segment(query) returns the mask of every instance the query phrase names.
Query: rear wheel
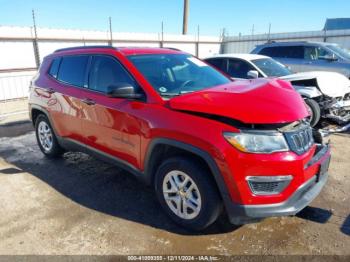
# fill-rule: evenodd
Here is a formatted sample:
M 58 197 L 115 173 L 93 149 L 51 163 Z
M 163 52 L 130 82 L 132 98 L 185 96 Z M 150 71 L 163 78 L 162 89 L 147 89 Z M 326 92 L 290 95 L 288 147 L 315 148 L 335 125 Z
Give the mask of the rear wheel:
M 180 157 L 174 157 L 165 161 L 158 169 L 155 180 L 155 187 L 157 196 L 165 212 L 178 224 L 191 230 L 201 230 L 207 227 L 211 224 L 216 221 L 222 210 L 222 203 L 215 184 L 210 177 L 209 171 L 193 160 Z
M 42 114 L 37 117 L 35 124 L 35 127 L 37 142 L 41 151 L 45 154 L 44 155 L 51 158 L 60 156 L 64 152 L 63 148 L 59 145 L 50 123 L 48 119 L 45 115 Z
M 311 126 L 313 127 L 317 125 L 319 121 L 321 116 L 321 112 L 320 108 L 318 104 L 315 100 L 311 99 L 305 99 L 305 102 L 310 113 L 309 119 L 310 123 Z

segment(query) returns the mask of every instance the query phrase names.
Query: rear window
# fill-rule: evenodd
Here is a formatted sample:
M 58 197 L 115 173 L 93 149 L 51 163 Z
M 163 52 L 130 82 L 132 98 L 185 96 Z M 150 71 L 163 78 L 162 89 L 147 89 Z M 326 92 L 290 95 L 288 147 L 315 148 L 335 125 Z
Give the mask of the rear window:
M 49 74 L 50 75 L 55 78 L 57 78 L 57 77 L 59 66 L 61 59 L 62 58 L 55 58 L 52 62 L 50 67 Z
M 62 57 L 62 60 L 60 64 L 57 79 L 63 82 L 67 83 L 71 85 L 82 87 L 84 86 L 84 84 L 86 68 L 89 56 L 83 55 L 79 56 L 70 56 Z
M 266 47 L 262 49 L 259 53 L 259 54 L 268 56 L 272 57 L 281 58 L 286 58 L 303 59 L 304 57 L 304 51 L 303 46 L 276 46 L 274 47 Z

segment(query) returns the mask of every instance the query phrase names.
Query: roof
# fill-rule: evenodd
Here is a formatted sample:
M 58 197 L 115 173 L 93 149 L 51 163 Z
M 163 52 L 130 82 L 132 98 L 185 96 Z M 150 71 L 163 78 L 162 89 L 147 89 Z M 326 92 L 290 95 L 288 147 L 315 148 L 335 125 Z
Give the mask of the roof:
M 99 45 L 97 46 L 79 46 L 71 47 L 67 48 L 57 49 L 54 53 L 69 51 L 92 50 L 100 49 L 104 50 L 108 49 L 121 52 L 123 54 L 127 56 L 127 55 L 131 55 L 152 54 L 169 54 L 184 53 L 183 51 L 172 48 L 165 48 L 143 47 L 116 47 L 104 45 Z
M 256 45 L 259 46 L 282 46 L 299 45 L 311 45 L 309 44 L 316 45 L 324 45 L 322 46 L 329 45 L 337 45 L 332 43 L 327 42 L 323 42 L 309 41 L 290 41 L 282 42 L 274 41 L 272 42 L 268 42 L 264 44 Z
M 325 23 L 324 29 L 322 30 L 343 30 L 350 29 L 350 18 L 333 18 L 331 19 L 327 19 Z
M 268 57 L 263 55 L 253 54 L 218 54 L 220 55 L 215 55 L 207 58 L 205 59 L 212 58 L 222 57 L 227 58 L 236 58 L 249 61 L 259 59 L 266 58 L 270 58 Z

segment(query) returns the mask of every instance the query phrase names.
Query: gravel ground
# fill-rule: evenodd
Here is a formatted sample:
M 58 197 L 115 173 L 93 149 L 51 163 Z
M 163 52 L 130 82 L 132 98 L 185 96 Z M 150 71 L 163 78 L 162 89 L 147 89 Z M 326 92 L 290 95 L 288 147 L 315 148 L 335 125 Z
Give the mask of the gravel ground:
M 350 134 L 332 135 L 333 152 L 329 180 L 321 195 L 312 202 L 310 206 L 294 217 L 269 218 L 257 223 L 238 227 L 230 225 L 224 216 L 213 226 L 204 232 L 195 234 L 188 232 L 177 226 L 162 212 L 153 192 L 124 171 L 80 153 L 66 153 L 62 159 L 48 160 L 40 153 L 34 137 L 34 132 L 10 138 L 0 137 L 0 255 L 27 254 L 120 254 L 212 254 L 219 255 L 242 254 L 325 254 L 350 255 L 350 181 L 349 177 L 350 163 Z

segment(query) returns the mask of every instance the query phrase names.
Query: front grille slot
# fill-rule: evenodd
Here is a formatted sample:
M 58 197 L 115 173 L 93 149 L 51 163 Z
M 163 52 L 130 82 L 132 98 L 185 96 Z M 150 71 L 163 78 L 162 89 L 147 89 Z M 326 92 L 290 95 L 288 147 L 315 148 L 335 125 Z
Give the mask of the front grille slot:
M 284 134 L 291 151 L 295 152 L 296 154 L 300 155 L 306 152 L 311 148 L 314 143 L 312 128 L 308 125 L 303 125 L 297 129 L 285 132 Z
M 286 175 L 288 176 L 250 176 L 245 179 L 247 180 L 250 190 L 251 188 L 252 193 L 256 195 L 273 195 L 281 193 L 289 184 L 293 177 L 290 175 Z
M 253 192 L 258 193 L 258 194 L 263 192 L 264 193 L 276 193 L 276 190 L 279 186 L 279 182 L 255 182 L 249 181 L 250 186 Z

